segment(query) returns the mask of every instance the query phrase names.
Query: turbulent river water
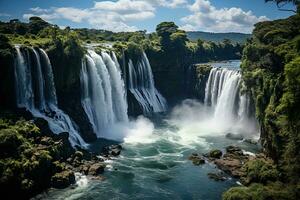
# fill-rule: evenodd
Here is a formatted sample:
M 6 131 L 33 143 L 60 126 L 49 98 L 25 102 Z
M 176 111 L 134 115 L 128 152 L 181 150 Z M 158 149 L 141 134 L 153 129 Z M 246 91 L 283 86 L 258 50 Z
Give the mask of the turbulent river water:
M 237 185 L 237 180 L 229 177 L 226 181 L 217 182 L 208 178 L 207 173 L 211 172 L 215 173 L 219 171 L 214 165 L 209 163 L 199 166 L 195 166 L 187 159 L 193 152 L 202 153 L 206 153 L 210 150 L 215 149 L 223 149 L 229 145 L 237 144 L 246 151 L 253 152 L 257 151 L 257 146 L 245 143 L 243 141 L 227 139 L 225 136 L 227 132 L 241 133 L 248 138 L 257 138 L 259 134 L 254 124 L 250 123 L 240 124 L 236 121 L 226 123 L 226 128 L 222 125 L 226 119 L 223 119 L 221 124 L 220 118 L 216 118 L 214 108 L 210 108 L 194 100 L 188 100 L 184 101 L 179 105 L 172 109 L 168 114 L 161 116 L 157 116 L 149 119 L 142 116 L 125 124 L 121 124 L 115 130 L 124 131 L 123 149 L 121 155 L 113 160 L 107 161 L 107 167 L 104 174 L 105 180 L 92 180 L 84 176 L 78 177 L 77 185 L 61 190 L 51 190 L 44 195 L 42 199 L 145 199 L 199 199 L 208 200 L 221 199 L 222 193 L 227 189 L 233 186 Z M 234 67 L 240 63 L 231 63 L 229 67 Z M 95 149 L 98 145 L 90 146 Z

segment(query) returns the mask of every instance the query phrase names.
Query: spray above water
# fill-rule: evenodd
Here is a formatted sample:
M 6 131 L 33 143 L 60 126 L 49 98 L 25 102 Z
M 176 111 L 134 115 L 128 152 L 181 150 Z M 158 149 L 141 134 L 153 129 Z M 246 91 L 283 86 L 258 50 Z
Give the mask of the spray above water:
M 241 134 L 247 137 L 256 137 L 258 134 L 258 127 L 255 119 L 253 105 L 248 94 L 241 94 L 240 90 L 241 82 L 241 73 L 237 70 L 217 67 L 213 67 L 210 72 L 208 80 L 206 84 L 204 105 L 194 100 L 186 100 L 180 105 L 174 108 L 170 118 L 171 123 L 179 127 L 179 133 L 194 135 L 195 137 L 200 136 L 213 136 L 224 135 L 228 133 Z

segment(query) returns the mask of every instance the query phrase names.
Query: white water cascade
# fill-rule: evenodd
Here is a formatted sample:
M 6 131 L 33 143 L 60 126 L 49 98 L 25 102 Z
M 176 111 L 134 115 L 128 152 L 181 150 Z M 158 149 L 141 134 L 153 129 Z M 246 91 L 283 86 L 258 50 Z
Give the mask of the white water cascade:
M 82 100 L 82 105 L 92 125 L 97 137 L 104 137 L 105 131 L 114 124 L 120 122 L 128 122 L 127 109 L 127 105 L 124 82 L 121 76 L 120 66 L 113 52 L 112 56 L 105 52 L 101 52 L 101 56 L 92 50 L 88 50 L 88 54 L 85 55 L 85 59 L 83 59 L 81 72 Z
M 165 99 L 159 92 L 155 87 L 154 82 L 153 75 L 149 61 L 145 53 L 143 51 L 140 61 L 139 60 L 135 66 L 132 61 L 133 60 L 129 60 L 128 67 L 129 68 L 128 73 L 128 89 L 134 96 L 143 109 L 144 114 L 149 114 L 153 112 L 163 112 L 167 110 L 167 103 Z
M 69 133 L 69 140 L 72 146 L 78 145 L 85 148 L 87 145 L 81 137 L 79 133 L 76 129 L 76 125 L 72 121 L 68 115 L 58 108 L 52 68 L 50 61 L 45 51 L 42 49 L 37 50 L 33 48 L 26 50 L 21 50 L 20 46 L 16 46 L 17 56 L 15 70 L 16 88 L 17 102 L 17 106 L 21 108 L 25 108 L 32 113 L 33 116 L 45 119 L 48 123 L 50 130 L 56 134 L 67 132 Z M 29 52 L 32 51 L 34 55 L 32 60 Z
M 215 123 L 222 124 L 228 127 L 235 126 L 242 126 L 246 123 L 255 129 L 256 126 L 255 119 L 253 112 L 251 112 L 251 108 L 250 97 L 246 94 L 240 94 L 241 77 L 241 73 L 237 70 L 217 67 L 213 67 L 210 72 L 208 80 L 206 84 L 205 93 L 204 105 L 212 110 Z

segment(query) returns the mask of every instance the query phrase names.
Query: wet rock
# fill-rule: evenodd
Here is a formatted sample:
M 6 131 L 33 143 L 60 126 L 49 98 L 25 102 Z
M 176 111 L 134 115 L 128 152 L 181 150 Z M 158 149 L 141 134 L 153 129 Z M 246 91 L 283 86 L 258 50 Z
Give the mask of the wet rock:
M 41 118 L 36 118 L 34 121 L 35 124 L 38 128 L 39 126 L 39 128 L 44 135 L 51 136 L 55 134 L 50 130 L 48 123 L 45 119 Z
M 243 155 L 243 152 L 241 148 L 236 146 L 227 146 L 226 149 L 227 155 L 229 153 L 230 154 L 239 155 Z
M 84 175 L 88 175 L 90 166 L 89 164 L 84 164 L 86 165 L 82 165 L 80 168 L 80 172 L 84 174 Z
M 249 144 L 257 145 L 258 143 L 259 142 L 253 139 L 246 139 L 242 141 Z
M 91 175 L 96 176 L 104 172 L 105 165 L 101 163 L 96 163 L 94 164 L 93 164 L 89 167 L 88 174 Z
M 239 159 L 230 157 L 226 157 L 222 159 L 218 159 L 214 161 L 218 168 L 230 175 L 237 178 L 241 176 L 243 173 L 241 169 L 242 165 L 243 167 L 243 162 Z
M 91 180 L 104 181 L 106 178 L 103 176 L 97 175 L 99 176 L 94 176 L 90 178 Z
M 74 159 L 77 159 L 78 161 L 82 161 L 83 157 L 83 153 L 80 151 L 76 151 L 74 154 Z
M 210 158 L 215 158 L 219 159 L 222 155 L 222 151 L 221 151 L 217 149 L 210 151 L 208 155 Z
M 56 188 L 61 189 L 68 187 L 71 184 L 75 183 L 75 176 L 73 172 L 69 170 L 66 170 L 59 173 L 56 173 L 51 179 L 51 183 L 52 187 Z
M 212 179 L 216 181 L 225 181 L 227 179 L 225 175 L 222 173 L 209 173 L 207 174 L 210 179 Z
M 116 156 L 120 155 L 122 148 L 122 146 L 118 144 L 116 145 L 111 145 L 107 147 L 104 147 L 102 151 L 102 155 L 106 157 L 112 156 Z
M 228 133 L 224 136 L 227 138 L 233 140 L 243 140 L 244 138 L 245 137 L 241 134 Z
M 196 153 L 193 153 L 188 159 L 192 161 L 194 165 L 198 165 L 205 164 L 205 160 L 204 157 Z

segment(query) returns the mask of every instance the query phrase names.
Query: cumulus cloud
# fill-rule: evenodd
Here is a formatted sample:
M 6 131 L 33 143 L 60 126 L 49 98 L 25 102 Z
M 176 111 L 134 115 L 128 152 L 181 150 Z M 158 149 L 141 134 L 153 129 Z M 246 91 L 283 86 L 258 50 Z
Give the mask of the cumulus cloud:
M 235 7 L 218 9 L 212 5 L 209 0 L 196 0 L 193 4 L 188 6 L 188 8 L 191 12 L 191 14 L 185 17 L 181 18 L 181 21 L 185 24 L 181 28 L 188 31 L 194 31 L 198 30 L 214 32 L 242 32 L 247 33 L 251 32 L 255 23 L 262 21 L 269 20 L 266 16 L 256 16 L 250 11 L 245 11 L 240 8 Z
M 109 1 L 94 2 L 94 6 L 90 8 L 82 9 L 71 7 L 63 7 L 57 8 L 53 7 L 49 9 L 43 9 L 39 7 L 31 8 L 32 13 L 27 13 L 23 15 L 23 18 L 27 19 L 33 16 L 38 16 L 46 20 L 63 19 L 69 20 L 76 23 L 86 22 L 95 28 L 104 29 L 118 32 L 123 31 L 135 31 L 138 29 L 134 26 L 131 26 L 126 23 L 133 21 L 138 21 L 147 19 L 151 18 L 155 16 L 155 6 L 147 1 L 141 0 L 119 0 L 115 2 Z
M 176 8 L 180 6 L 186 5 L 188 3 L 187 0 L 142 0 L 140 1 L 144 1 L 149 3 L 154 6 L 159 6 L 171 8 Z

